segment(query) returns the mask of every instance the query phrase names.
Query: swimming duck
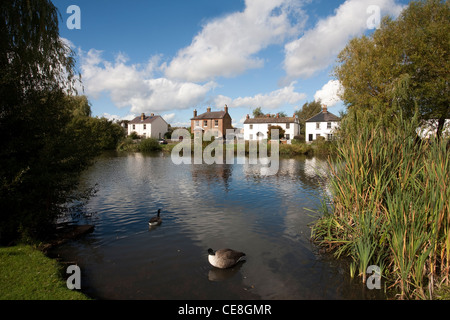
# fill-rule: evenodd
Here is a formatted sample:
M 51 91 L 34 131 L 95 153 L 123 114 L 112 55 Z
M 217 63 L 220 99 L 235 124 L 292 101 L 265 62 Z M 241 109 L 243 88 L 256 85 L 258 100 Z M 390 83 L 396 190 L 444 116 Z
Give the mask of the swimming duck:
M 230 268 L 236 265 L 237 263 L 246 259 L 246 254 L 242 252 L 237 251 L 230 249 L 222 249 L 215 251 L 209 247 L 208 251 L 209 257 L 208 255 L 208 260 L 211 265 L 217 268 L 224 269 Z
M 153 217 L 149 220 L 149 226 L 156 226 L 161 224 L 162 222 L 162 218 L 161 220 L 160 215 L 161 209 L 158 209 L 158 211 L 157 216 Z

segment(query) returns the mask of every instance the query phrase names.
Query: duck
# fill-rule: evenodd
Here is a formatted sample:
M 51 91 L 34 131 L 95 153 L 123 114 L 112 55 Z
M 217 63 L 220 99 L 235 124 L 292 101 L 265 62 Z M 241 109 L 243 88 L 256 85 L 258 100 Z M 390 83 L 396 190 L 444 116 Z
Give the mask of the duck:
M 153 217 L 149 220 L 149 226 L 157 226 L 161 224 L 162 222 L 162 218 L 161 220 L 160 215 L 161 209 L 158 209 L 157 216 Z
M 217 268 L 222 269 L 226 269 L 231 268 L 241 261 L 246 261 L 246 254 L 242 252 L 237 251 L 230 249 L 222 249 L 215 251 L 209 247 L 208 252 L 208 260 L 211 265 Z

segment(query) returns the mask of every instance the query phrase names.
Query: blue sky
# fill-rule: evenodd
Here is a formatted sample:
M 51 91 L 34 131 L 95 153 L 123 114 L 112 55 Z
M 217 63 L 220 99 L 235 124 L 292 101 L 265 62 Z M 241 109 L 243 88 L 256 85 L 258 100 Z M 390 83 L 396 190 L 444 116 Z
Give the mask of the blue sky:
M 328 105 L 330 111 L 337 114 L 345 108 L 338 96 L 341 84 L 331 76 L 337 55 L 351 38 L 372 32 L 378 14 L 396 17 L 409 1 L 405 0 L 224 0 L 135 0 L 131 1 L 107 0 L 78 1 L 74 0 L 53 0 L 61 13 L 60 36 L 70 44 L 77 55 L 77 67 L 82 76 L 84 91 L 92 105 L 93 115 L 117 119 L 130 119 L 143 112 L 162 115 L 171 126 L 189 126 L 194 109 L 203 114 L 209 105 L 214 110 L 222 110 L 226 103 L 235 126 L 242 127 L 243 119 L 257 107 L 261 107 L 263 112 L 275 114 L 282 111 L 290 115 L 301 108 L 304 103 L 320 99 Z M 66 23 L 74 13 L 66 11 L 71 4 L 80 7 L 80 29 L 69 29 Z

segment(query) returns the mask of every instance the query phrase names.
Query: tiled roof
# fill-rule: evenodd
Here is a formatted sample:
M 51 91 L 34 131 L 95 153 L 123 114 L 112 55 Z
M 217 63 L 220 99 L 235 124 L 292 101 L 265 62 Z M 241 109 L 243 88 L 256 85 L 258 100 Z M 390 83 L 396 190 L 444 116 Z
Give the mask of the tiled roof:
M 196 120 L 215 119 L 223 119 L 227 113 L 224 111 L 218 111 L 214 112 L 207 112 L 197 116 L 191 119 L 192 120 Z
M 273 117 L 259 117 L 261 118 L 245 119 L 247 120 L 243 123 L 246 124 L 256 124 L 275 123 L 295 123 L 299 120 L 297 118 L 291 117 L 283 117 L 279 118 Z
M 325 112 L 321 111 L 320 113 L 305 121 L 306 122 L 336 122 L 341 120 L 340 118 L 329 112 Z
M 143 121 L 142 119 L 141 121 L 141 116 L 139 116 L 130 121 L 129 124 L 149 124 L 156 120 L 156 119 L 160 118 L 164 120 L 161 116 L 155 115 L 157 116 L 145 116 Z

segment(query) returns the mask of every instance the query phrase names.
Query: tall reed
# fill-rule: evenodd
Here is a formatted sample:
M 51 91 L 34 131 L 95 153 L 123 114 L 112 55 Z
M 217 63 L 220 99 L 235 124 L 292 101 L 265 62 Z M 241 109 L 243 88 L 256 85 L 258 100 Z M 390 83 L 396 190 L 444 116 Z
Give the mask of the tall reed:
M 358 271 L 364 283 L 366 279 L 366 270 L 369 265 L 377 265 L 382 269 L 382 273 L 389 286 L 397 289 L 400 298 L 426 298 L 431 296 L 433 289 L 438 283 L 449 282 L 450 240 L 450 189 L 449 185 L 450 153 L 445 140 L 420 141 L 416 136 L 417 118 L 405 120 L 401 114 L 392 120 L 397 124 L 388 128 L 378 125 L 359 126 L 358 134 L 347 135 L 337 143 L 337 158 L 333 163 L 329 162 L 331 197 L 331 210 L 324 210 L 323 216 L 314 226 L 312 232 L 313 237 L 321 246 L 326 246 L 338 256 L 350 256 L 354 261 L 351 272 Z

